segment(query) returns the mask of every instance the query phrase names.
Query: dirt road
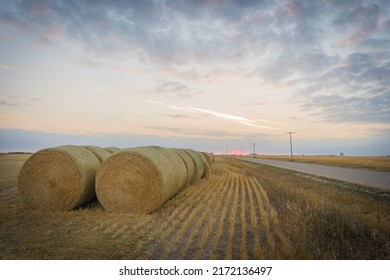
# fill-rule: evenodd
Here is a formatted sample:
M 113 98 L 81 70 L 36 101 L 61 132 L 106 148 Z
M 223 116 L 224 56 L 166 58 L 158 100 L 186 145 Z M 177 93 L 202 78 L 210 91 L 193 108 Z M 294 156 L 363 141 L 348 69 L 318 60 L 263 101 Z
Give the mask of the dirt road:
M 319 164 L 302 163 L 273 160 L 256 158 L 248 158 L 236 157 L 237 159 L 253 162 L 284 168 L 315 175 L 359 184 L 367 186 L 375 187 L 387 190 L 390 190 L 390 172 L 382 172 L 365 169 L 350 168 L 330 166 Z

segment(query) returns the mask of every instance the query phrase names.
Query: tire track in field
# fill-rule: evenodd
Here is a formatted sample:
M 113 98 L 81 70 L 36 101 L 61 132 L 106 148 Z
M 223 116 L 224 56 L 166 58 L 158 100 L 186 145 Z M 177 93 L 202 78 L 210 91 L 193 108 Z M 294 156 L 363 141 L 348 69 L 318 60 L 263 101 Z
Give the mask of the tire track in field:
M 144 224 L 143 230 L 147 231 L 149 235 L 149 242 L 137 245 L 136 251 L 146 253 L 149 259 L 264 259 L 277 256 L 285 256 L 291 246 L 280 227 L 277 214 L 261 184 L 243 168 L 239 168 L 222 162 L 216 164 L 212 171 L 212 175 L 210 179 L 200 181 L 199 183 L 184 190 L 173 200 L 168 202 L 149 222 Z
M 229 221 L 228 233 L 228 237 L 225 255 L 224 258 L 228 260 L 233 259 L 233 247 L 235 243 L 234 240 L 236 230 L 237 216 L 237 212 L 239 196 L 240 192 L 239 175 L 235 174 L 234 179 L 233 190 L 234 188 L 233 200 L 233 204 L 232 204 L 229 217 L 227 217 Z
M 261 195 L 263 202 L 267 206 L 266 209 L 268 213 L 269 229 L 270 229 L 269 233 L 272 234 L 272 242 L 270 243 L 272 252 L 274 256 L 277 255 L 283 254 L 282 258 L 283 257 L 288 256 L 291 251 L 291 245 L 283 232 L 280 227 L 278 218 L 277 213 L 275 209 L 270 202 L 267 194 L 261 185 L 255 177 L 251 177 L 255 187 Z M 278 242 L 278 252 L 276 252 L 275 243 L 276 243 L 275 238 Z
M 166 240 L 170 240 L 171 236 L 175 234 L 182 225 L 194 207 L 198 205 L 203 198 L 202 194 L 209 186 L 209 180 L 204 180 L 199 183 L 191 187 L 191 189 L 187 189 L 187 192 L 183 195 L 185 197 L 175 209 L 161 225 L 156 227 L 157 226 L 153 223 L 150 225 L 153 230 L 150 234 L 151 238 L 151 244 L 157 245 L 153 248 L 151 248 L 151 258 L 156 259 L 160 259 L 163 252 L 165 245 L 170 243 Z M 162 243 L 164 246 L 161 246 Z
M 221 178 L 217 178 L 213 186 L 208 191 L 204 193 L 205 196 L 209 196 L 211 199 L 209 200 L 208 207 L 205 208 L 210 211 L 206 211 L 203 210 L 201 218 L 197 222 L 192 228 L 190 233 L 186 240 L 188 240 L 184 245 L 182 249 L 180 254 L 179 259 L 193 259 L 193 255 L 192 253 L 196 247 L 192 250 L 189 249 L 193 246 L 197 240 L 198 241 L 199 247 L 204 249 L 204 244 L 207 239 L 203 241 L 204 236 L 208 236 L 211 230 L 211 225 L 210 221 L 213 222 L 216 211 L 219 209 L 222 201 L 221 189 L 223 189 L 223 185 L 227 182 L 228 177 L 226 175 L 225 177 L 221 176 Z M 202 228 L 204 234 L 202 237 L 199 231 L 199 228 Z
M 213 210 L 203 231 L 201 234 L 199 244 L 195 250 L 194 259 L 207 259 L 211 252 L 211 248 L 212 248 L 211 244 L 215 236 L 216 228 L 218 224 L 219 220 L 224 204 L 227 200 L 228 188 L 226 188 L 232 178 L 226 174 L 221 179 L 221 183 L 218 184 L 217 189 L 219 198 L 216 202 L 216 206 Z
M 218 259 L 219 257 L 217 249 L 224 231 L 225 220 L 227 213 L 228 209 L 228 205 L 232 198 L 233 192 L 234 190 L 232 186 L 234 184 L 233 180 L 233 176 L 229 176 L 230 178 L 229 182 L 226 186 L 227 192 L 225 204 L 223 208 L 222 209 L 219 219 L 216 232 L 214 238 L 210 247 L 210 258 L 213 259 Z
M 174 235 L 170 238 L 169 242 L 170 246 L 165 248 L 161 258 L 164 259 L 172 259 L 182 258 L 182 254 L 184 254 L 192 242 L 195 236 L 198 232 L 199 228 L 202 228 L 202 225 L 205 219 L 208 214 L 209 209 L 214 209 L 212 208 L 216 205 L 212 203 L 214 198 L 217 194 L 214 190 L 215 186 L 219 183 L 215 180 L 209 181 L 209 188 L 202 192 L 201 199 L 197 207 L 191 209 L 182 226 L 178 227 Z M 177 248 L 179 248 L 180 252 L 175 252 Z
M 159 217 L 153 219 L 147 224 L 144 226 L 143 230 L 149 237 L 149 242 L 145 243 L 140 243 L 136 246 L 135 250 L 138 252 L 143 252 L 147 250 L 150 258 L 154 251 L 152 246 L 153 246 L 155 242 L 161 239 L 160 234 L 166 230 L 181 211 L 180 205 L 170 213 L 168 217 L 160 223 L 157 223 L 160 221 Z M 193 188 L 201 189 L 204 184 L 203 180 L 194 185 L 182 191 L 181 196 L 187 199 L 200 195 L 200 192 L 193 192 Z M 149 216 L 154 216 L 157 214 L 153 213 Z
M 165 243 L 165 238 L 168 238 L 175 229 L 175 227 L 180 227 L 180 223 L 186 218 L 182 218 L 187 212 L 189 209 L 198 203 L 203 192 L 209 188 L 208 185 L 213 178 L 209 180 L 202 180 L 196 184 L 183 190 L 178 197 L 178 204 L 168 216 L 169 217 L 162 217 L 162 221 L 158 216 L 158 221 L 153 221 L 148 224 L 144 230 L 150 236 L 150 241 L 145 244 L 138 244 L 135 250 L 142 252 L 149 249 L 149 257 L 155 259 L 161 252 L 161 244 Z M 219 170 L 219 174 L 226 174 L 225 166 L 222 165 L 212 170 Z M 192 205 L 188 205 L 190 200 Z M 159 226 L 155 224 L 159 222 Z M 214 175 L 213 175 L 213 177 L 219 177 Z M 164 208 L 160 211 L 163 212 Z M 215 178 L 213 179 L 217 180 L 219 179 Z
M 253 245 L 252 259 L 260 259 L 261 257 L 261 248 L 259 234 L 260 236 L 260 231 L 258 225 L 258 216 L 256 212 L 255 205 L 253 202 L 254 198 L 253 199 L 252 184 L 251 186 L 247 177 L 245 177 L 244 180 L 248 197 L 248 201 L 250 214 L 250 222 L 252 230 L 253 238 L 253 243 L 249 245 Z
M 247 219 L 248 217 L 246 213 L 247 207 L 246 199 L 247 201 L 246 195 L 247 191 L 246 190 L 246 186 L 244 180 L 244 176 L 240 176 L 240 180 L 241 200 L 240 198 L 241 203 L 240 208 L 240 218 L 241 224 L 240 222 L 241 230 L 241 235 L 240 254 L 240 258 L 243 259 L 248 259 L 247 235 L 248 228 L 247 225 Z
M 256 208 L 262 226 L 262 230 L 263 236 L 262 241 L 264 245 L 265 246 L 262 247 L 267 246 L 267 250 L 266 252 L 262 251 L 265 253 L 270 253 L 269 252 L 273 253 L 275 249 L 275 241 L 273 236 L 271 233 L 269 218 L 268 212 L 265 210 L 270 208 L 270 206 L 265 199 L 261 196 L 261 192 L 260 190 L 262 187 L 258 184 L 256 184 L 253 178 L 254 177 L 249 177 L 248 179 L 252 188 L 254 195 L 255 202 L 257 207 Z

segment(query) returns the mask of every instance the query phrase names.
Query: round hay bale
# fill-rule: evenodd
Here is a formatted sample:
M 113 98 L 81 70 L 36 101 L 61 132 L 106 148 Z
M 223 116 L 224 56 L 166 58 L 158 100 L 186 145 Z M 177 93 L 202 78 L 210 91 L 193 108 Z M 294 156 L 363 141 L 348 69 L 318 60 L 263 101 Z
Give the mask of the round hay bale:
M 122 149 L 114 147 L 107 147 L 105 148 L 104 149 L 111 153 L 114 153 Z
M 197 152 L 191 149 L 181 149 L 185 152 L 192 158 L 195 167 L 194 178 L 194 183 L 198 182 L 203 176 L 205 168 L 205 166 L 203 160 Z
M 186 170 L 184 164 L 178 156 L 172 151 L 168 152 L 165 148 L 147 147 L 122 149 L 104 161 L 98 170 L 96 177 L 96 191 L 97 197 L 102 206 L 107 210 L 113 212 L 142 213 L 140 214 L 149 213 L 160 207 L 167 200 L 183 187 L 186 179 Z M 177 174 L 181 172 L 185 174 Z
M 196 154 L 197 153 L 204 163 L 204 173 L 202 174 L 202 178 L 206 178 L 206 179 L 210 178 L 211 172 L 211 167 L 209 163 L 209 160 L 203 152 L 198 152 L 197 150 Z
M 24 164 L 18 176 L 18 185 L 20 196 L 26 205 L 34 209 L 61 210 L 71 210 L 88 202 L 95 198 L 95 176 L 100 163 L 96 156 L 91 152 L 83 147 L 75 146 L 61 146 L 58 147 L 41 150 L 32 155 Z
M 97 157 L 100 162 L 101 163 L 108 158 L 111 154 L 109 151 L 100 147 L 94 146 L 82 146 L 82 147 L 87 149 L 91 152 Z
M 177 153 L 184 163 L 187 171 L 187 179 L 185 185 L 185 186 L 189 186 L 193 184 L 195 179 L 195 168 L 194 163 L 191 157 L 185 152 L 183 150 L 172 148 L 173 151 Z
M 186 167 L 183 161 L 179 155 L 174 151 L 171 149 L 158 146 L 151 146 L 143 148 L 151 148 L 155 149 L 163 154 L 171 163 L 171 167 L 173 168 L 172 173 L 174 177 L 173 181 L 174 180 L 178 186 L 173 188 L 172 193 L 169 194 L 169 198 L 173 195 L 179 190 L 184 187 L 187 179 L 187 172 Z
M 204 152 L 200 152 L 204 157 L 206 161 L 210 168 L 212 167 L 212 162 L 213 162 L 211 157 L 209 153 Z

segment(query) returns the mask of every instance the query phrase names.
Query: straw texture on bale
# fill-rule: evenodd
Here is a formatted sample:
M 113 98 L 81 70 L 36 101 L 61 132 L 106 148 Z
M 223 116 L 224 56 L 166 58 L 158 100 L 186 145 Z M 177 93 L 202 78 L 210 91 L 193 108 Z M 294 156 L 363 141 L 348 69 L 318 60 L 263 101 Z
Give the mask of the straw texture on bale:
M 204 163 L 204 173 L 202 174 L 202 178 L 206 178 L 206 179 L 210 178 L 211 172 L 211 167 L 209 163 L 209 160 L 205 154 L 205 153 L 196 151 L 198 152 L 197 153 Z
M 18 186 L 20 195 L 25 204 L 34 209 L 61 210 L 70 210 L 91 201 L 95 196 L 95 176 L 100 163 L 96 156 L 91 152 L 83 147 L 75 146 L 61 146 L 58 147 L 41 150 L 32 155 L 24 164 L 18 176 Z
M 168 197 L 170 197 L 176 193 L 176 192 L 184 187 L 187 179 L 187 171 L 184 163 L 180 156 L 173 150 L 169 148 L 166 148 L 158 146 L 150 146 L 148 147 L 143 147 L 146 148 L 151 148 L 155 149 L 163 154 L 168 160 L 171 163 L 172 171 L 171 173 L 173 178 L 172 178 L 175 183 L 172 189 L 172 192 L 168 194 Z
M 183 151 L 187 153 L 192 159 L 195 167 L 194 178 L 195 178 L 194 181 L 197 182 L 202 178 L 204 173 L 205 167 L 203 160 L 197 152 L 191 149 L 183 149 Z
M 114 153 L 122 149 L 114 147 L 105 147 L 107 148 L 103 148 L 106 150 L 110 152 L 110 153 Z
M 213 162 L 212 158 L 210 154 L 206 152 L 200 152 L 204 157 L 206 161 L 210 168 L 212 167 L 212 162 Z
M 107 211 L 116 212 L 139 213 L 150 213 L 159 207 L 168 199 L 181 189 L 184 185 L 186 178 L 186 170 L 184 164 L 177 154 L 165 148 L 155 147 L 139 147 L 133 148 L 123 149 L 117 152 L 103 162 L 98 171 L 96 177 L 96 191 L 97 197 L 100 203 Z
M 182 150 L 173 148 L 172 150 L 176 152 L 182 160 L 183 161 L 186 168 L 187 174 L 187 178 L 185 184 L 185 186 L 189 186 L 195 183 L 195 168 L 194 163 L 192 159 L 187 153 Z
M 94 146 L 82 146 L 82 147 L 87 149 L 91 152 L 97 157 L 100 162 L 101 163 L 108 158 L 111 154 L 111 152 L 107 151 L 107 150 L 100 147 Z

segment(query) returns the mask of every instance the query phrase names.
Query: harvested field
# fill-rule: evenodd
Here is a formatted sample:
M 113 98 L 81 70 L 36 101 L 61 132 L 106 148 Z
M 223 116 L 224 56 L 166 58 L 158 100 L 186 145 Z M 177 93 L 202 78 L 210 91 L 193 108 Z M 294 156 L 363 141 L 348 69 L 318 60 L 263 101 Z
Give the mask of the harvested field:
M 7 259 L 390 259 L 390 194 L 382 191 L 364 192 L 350 184 L 323 180 L 310 176 L 301 176 L 288 171 L 228 158 L 216 157 L 210 177 L 184 189 L 155 211 L 148 215 L 108 213 L 96 202 L 72 211 L 58 212 L 25 209 L 17 190 L 17 175 L 28 155 L 4 155 L 0 159 L 0 259 Z

